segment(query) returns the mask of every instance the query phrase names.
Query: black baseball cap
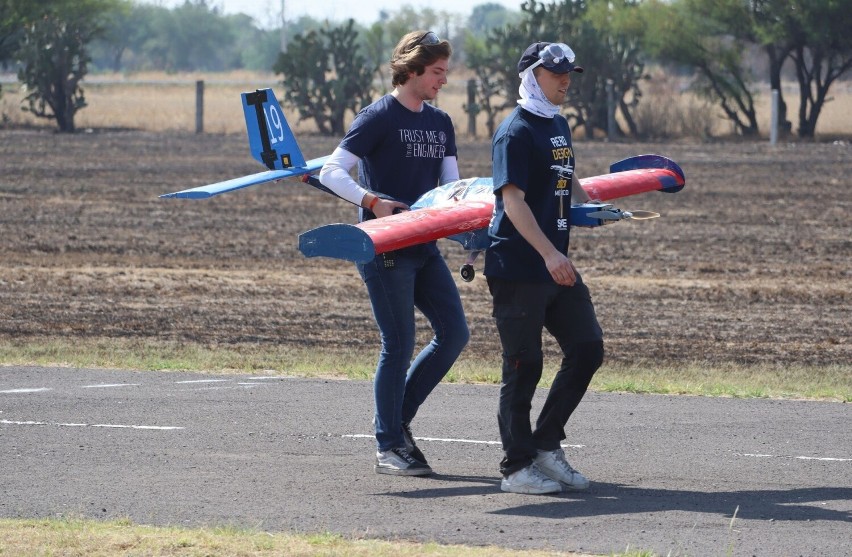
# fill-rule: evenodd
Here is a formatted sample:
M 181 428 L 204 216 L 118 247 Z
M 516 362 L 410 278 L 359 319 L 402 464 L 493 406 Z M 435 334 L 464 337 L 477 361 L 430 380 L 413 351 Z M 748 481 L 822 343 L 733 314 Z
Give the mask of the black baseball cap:
M 575 55 L 572 49 L 565 43 L 536 42 L 530 45 L 524 52 L 518 63 L 517 68 L 520 75 L 529 69 L 540 65 L 551 72 L 559 74 L 565 74 L 573 71 L 581 73 L 585 70 L 582 67 L 575 65 Z

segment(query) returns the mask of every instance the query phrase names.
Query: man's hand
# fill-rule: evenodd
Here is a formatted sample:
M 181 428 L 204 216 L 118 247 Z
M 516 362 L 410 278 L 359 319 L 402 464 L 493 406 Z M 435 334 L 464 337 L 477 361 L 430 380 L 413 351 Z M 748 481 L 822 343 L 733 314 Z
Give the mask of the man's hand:
M 582 204 L 592 202 L 587 192 L 581 186 L 579 178 L 574 173 L 572 176 L 572 203 Z
M 401 202 L 388 199 L 379 198 L 372 211 L 378 218 L 388 216 L 403 211 L 411 210 L 409 206 Z
M 576 280 L 576 272 L 573 264 L 567 256 L 558 250 L 540 228 L 525 200 L 525 193 L 512 183 L 503 186 L 502 191 L 505 210 L 515 227 L 522 236 L 542 257 L 549 272 L 556 283 L 565 286 L 573 286 Z
M 546 266 L 552 277 L 556 283 L 565 286 L 573 286 L 576 281 L 576 270 L 570 258 L 554 249 L 545 259 Z

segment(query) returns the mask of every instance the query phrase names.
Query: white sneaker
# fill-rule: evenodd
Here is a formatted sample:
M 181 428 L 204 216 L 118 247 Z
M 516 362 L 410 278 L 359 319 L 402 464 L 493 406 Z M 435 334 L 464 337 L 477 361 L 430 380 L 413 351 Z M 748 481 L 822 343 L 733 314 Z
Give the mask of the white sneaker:
M 377 451 L 376 456 L 375 473 L 406 476 L 419 476 L 432 474 L 432 470 L 430 466 L 419 461 L 411 456 L 405 447 L 401 447 L 385 451 Z
M 557 493 L 562 491 L 560 483 L 551 479 L 542 473 L 537 465 L 534 463 L 504 478 L 501 483 L 501 490 L 505 492 L 529 494 L 538 494 Z
M 538 466 L 543 474 L 549 478 L 558 482 L 569 489 L 580 490 L 588 489 L 590 483 L 589 480 L 571 466 L 566 459 L 562 448 L 552 451 L 539 451 L 534 461 Z

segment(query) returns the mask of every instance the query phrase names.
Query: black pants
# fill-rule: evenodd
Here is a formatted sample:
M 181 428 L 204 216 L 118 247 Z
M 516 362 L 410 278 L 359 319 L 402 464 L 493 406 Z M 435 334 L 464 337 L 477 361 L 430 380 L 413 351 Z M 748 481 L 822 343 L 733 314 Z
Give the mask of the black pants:
M 582 399 L 594 374 L 603 361 L 603 346 L 602 333 L 588 289 L 578 274 L 576 285 L 567 287 L 551 283 L 521 283 L 489 278 L 488 283 L 493 299 L 493 312 L 503 348 L 502 382 L 499 405 L 498 420 L 504 454 L 500 467 L 501 473 L 507 476 L 529 465 L 539 450 L 555 450 L 566 437 L 564 429 L 571 415 Z M 544 327 L 557 340 L 563 354 L 561 365 L 555 377 L 533 431 L 530 416 L 532 400 L 543 370 L 542 336 Z

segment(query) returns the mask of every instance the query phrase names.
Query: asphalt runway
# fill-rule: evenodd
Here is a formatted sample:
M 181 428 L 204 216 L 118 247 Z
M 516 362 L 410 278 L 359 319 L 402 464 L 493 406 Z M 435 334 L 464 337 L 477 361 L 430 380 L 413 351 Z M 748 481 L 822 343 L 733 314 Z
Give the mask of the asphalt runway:
M 415 437 L 436 473 L 428 478 L 389 477 L 373 472 L 372 391 L 370 382 L 291 378 L 0 366 L 0 517 L 48 517 L 129 518 L 135 523 L 178 526 L 229 525 L 273 531 L 332 532 L 350 536 L 582 552 L 604 554 L 632 549 L 651 550 L 661 555 L 852 555 L 852 405 L 842 403 L 589 393 L 573 417 L 565 445 L 570 462 L 593 481 L 589 491 L 546 496 L 508 494 L 500 492 L 498 465 L 501 455 L 496 422 L 497 386 L 440 384 L 413 423 Z

